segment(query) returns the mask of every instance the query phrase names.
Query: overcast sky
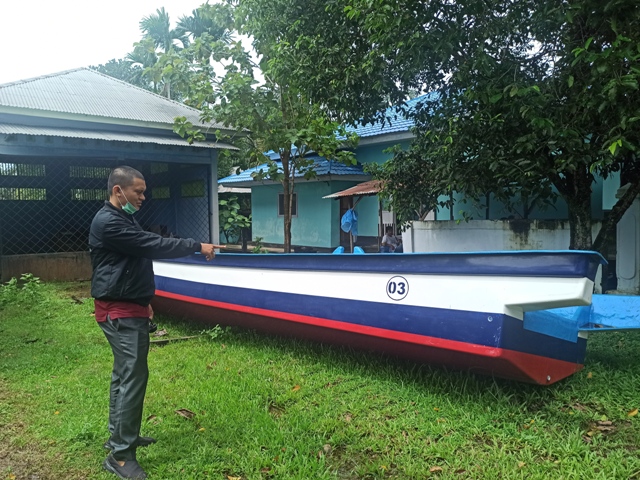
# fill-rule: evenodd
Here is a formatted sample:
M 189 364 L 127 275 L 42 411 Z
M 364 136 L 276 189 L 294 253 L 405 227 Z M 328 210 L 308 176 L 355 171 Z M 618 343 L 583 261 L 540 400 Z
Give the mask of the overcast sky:
M 87 66 L 102 64 L 113 58 L 122 58 L 133 49 L 133 43 L 140 40 L 139 21 L 163 6 L 169 14 L 173 27 L 181 15 L 188 15 L 206 0 L 114 0 L 104 1 L 82 0 L 0 0 L 0 84 Z

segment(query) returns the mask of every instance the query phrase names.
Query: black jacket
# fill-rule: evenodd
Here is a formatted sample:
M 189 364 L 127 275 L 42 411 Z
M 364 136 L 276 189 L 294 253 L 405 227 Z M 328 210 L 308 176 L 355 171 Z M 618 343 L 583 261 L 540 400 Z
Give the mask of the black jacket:
M 129 301 L 146 307 L 155 293 L 155 286 L 152 259 L 165 259 L 182 257 L 201 251 L 201 244 L 192 239 L 165 238 L 157 234 L 144 231 L 132 216 L 115 207 L 107 201 L 93 219 L 90 230 L 89 243 L 90 253 L 93 270 L 91 293 L 93 297 L 100 300 L 119 301 Z

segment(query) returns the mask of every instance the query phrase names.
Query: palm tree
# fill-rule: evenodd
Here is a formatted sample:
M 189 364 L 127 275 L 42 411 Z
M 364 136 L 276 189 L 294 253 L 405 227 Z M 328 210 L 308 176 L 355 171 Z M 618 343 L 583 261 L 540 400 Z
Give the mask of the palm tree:
M 169 14 L 165 11 L 164 7 L 156 10 L 156 13 L 145 17 L 139 23 L 141 30 L 145 37 L 152 38 L 156 47 L 161 49 L 163 53 L 168 53 L 172 48 L 176 49 L 186 48 L 189 44 L 189 39 L 180 29 L 170 29 L 170 21 Z M 177 41 L 181 45 L 176 45 Z
M 229 28 L 232 23 L 230 12 L 226 6 L 218 4 L 212 5 L 207 3 L 202 5 L 197 9 L 193 10 L 191 16 L 183 16 L 179 19 L 176 30 L 193 39 L 199 38 L 206 34 L 210 35 L 215 40 L 221 40 L 226 43 L 230 42 L 232 37 Z

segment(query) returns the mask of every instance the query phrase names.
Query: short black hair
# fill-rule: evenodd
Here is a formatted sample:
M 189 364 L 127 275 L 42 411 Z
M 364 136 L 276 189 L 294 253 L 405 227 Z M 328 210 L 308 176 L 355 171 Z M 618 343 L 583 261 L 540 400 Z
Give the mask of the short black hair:
M 133 185 L 135 179 L 137 178 L 145 181 L 144 176 L 137 170 L 128 166 L 120 166 L 113 169 L 108 178 L 108 187 L 109 195 L 112 194 L 114 186 L 118 185 L 123 188 Z

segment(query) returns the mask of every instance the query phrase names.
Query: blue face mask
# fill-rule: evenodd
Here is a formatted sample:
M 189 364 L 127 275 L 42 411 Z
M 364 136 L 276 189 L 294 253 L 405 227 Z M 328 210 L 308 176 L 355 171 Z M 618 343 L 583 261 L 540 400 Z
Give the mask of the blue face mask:
M 135 214 L 138 210 L 134 205 L 129 202 L 121 187 L 119 187 L 121 192 L 125 198 L 127 202 L 123 207 L 122 203 L 118 200 L 124 212 L 131 215 Z

